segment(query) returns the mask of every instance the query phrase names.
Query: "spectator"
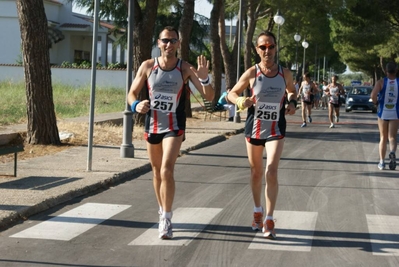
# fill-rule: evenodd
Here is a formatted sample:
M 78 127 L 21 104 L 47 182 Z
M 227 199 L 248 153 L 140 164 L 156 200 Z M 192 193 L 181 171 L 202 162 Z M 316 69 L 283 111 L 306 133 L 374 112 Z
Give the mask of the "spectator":
M 227 97 L 228 94 L 231 90 L 231 88 L 227 88 L 225 92 L 223 93 L 222 94 L 219 99 L 217 104 L 219 105 L 217 106 L 221 106 L 225 109 L 229 111 L 229 116 L 228 121 L 233 121 L 235 113 L 235 105 L 230 102 Z

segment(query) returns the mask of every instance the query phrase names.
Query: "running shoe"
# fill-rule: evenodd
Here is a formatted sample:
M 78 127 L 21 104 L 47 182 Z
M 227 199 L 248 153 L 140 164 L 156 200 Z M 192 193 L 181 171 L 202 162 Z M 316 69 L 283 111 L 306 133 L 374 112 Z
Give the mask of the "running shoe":
M 306 127 L 308 125 L 304 122 L 301 126 L 302 127 Z
M 263 212 L 254 212 L 253 215 L 254 218 L 252 224 L 252 229 L 255 231 L 261 230 L 263 227 Z
M 380 170 L 384 170 L 385 168 L 385 163 L 379 163 L 378 166 L 379 171 Z
M 159 224 L 159 229 L 158 227 L 159 233 L 159 238 L 162 239 L 171 239 L 173 238 L 172 225 L 171 220 L 166 218 L 161 217 Z
M 389 169 L 391 170 L 395 170 L 396 168 L 396 156 L 394 152 L 391 152 L 389 155 L 390 162 L 389 163 Z
M 338 123 L 339 121 L 339 116 L 335 116 L 335 122 Z
M 161 221 L 162 215 L 162 211 L 160 210 L 158 210 L 158 213 L 159 221 Z
M 308 122 L 311 123 L 312 123 L 312 119 L 311 116 L 308 116 Z
M 274 228 L 275 225 L 274 220 L 266 220 L 265 224 L 262 230 L 263 234 L 264 237 L 268 239 L 276 239 L 276 234 Z
M 331 128 L 335 128 L 335 127 L 334 123 L 330 123 L 332 124 L 328 127 Z

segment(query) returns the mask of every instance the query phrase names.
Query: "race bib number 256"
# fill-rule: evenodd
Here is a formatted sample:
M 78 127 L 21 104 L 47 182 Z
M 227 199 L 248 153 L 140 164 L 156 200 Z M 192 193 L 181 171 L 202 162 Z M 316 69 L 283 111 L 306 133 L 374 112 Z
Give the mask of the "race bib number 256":
M 262 102 L 258 102 L 257 105 L 256 114 L 256 118 L 261 120 L 270 121 L 278 121 L 279 119 L 280 112 L 279 107 L 280 107 L 279 103 L 272 103 Z

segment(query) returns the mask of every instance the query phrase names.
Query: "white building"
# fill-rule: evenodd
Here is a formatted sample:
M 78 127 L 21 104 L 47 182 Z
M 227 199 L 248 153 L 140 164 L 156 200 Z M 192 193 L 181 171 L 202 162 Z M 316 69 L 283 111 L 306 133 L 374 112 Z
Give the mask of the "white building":
M 71 63 L 77 63 L 83 60 L 91 61 L 91 57 L 93 33 L 93 19 L 89 17 L 76 13 L 72 12 L 72 4 L 66 0 L 43 0 L 49 29 L 49 40 L 51 41 L 50 54 L 50 64 L 59 65 L 65 61 Z M 16 0 L 0 0 L 0 46 L 3 50 L 0 54 L 0 64 L 16 64 L 21 62 L 21 37 L 16 4 Z M 114 27 L 110 23 L 99 22 L 98 39 L 99 44 L 98 55 L 98 62 L 105 66 L 108 58 L 108 62 L 116 62 L 125 63 L 125 51 L 118 50 L 119 58 L 117 58 L 117 49 L 112 48 L 112 43 L 115 38 L 108 31 Z M 111 55 L 107 55 L 109 50 Z

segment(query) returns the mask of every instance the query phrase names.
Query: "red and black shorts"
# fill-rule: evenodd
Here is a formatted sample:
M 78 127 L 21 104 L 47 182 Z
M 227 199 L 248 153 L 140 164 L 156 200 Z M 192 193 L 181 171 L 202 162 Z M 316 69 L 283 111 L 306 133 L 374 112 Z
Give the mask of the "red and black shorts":
M 157 144 L 161 143 L 164 138 L 173 137 L 177 137 L 185 134 L 185 131 L 183 130 L 173 130 L 175 131 L 170 131 L 165 133 L 157 134 L 145 133 L 144 136 L 146 141 L 151 144 Z M 185 135 L 183 138 L 183 142 L 185 139 Z

